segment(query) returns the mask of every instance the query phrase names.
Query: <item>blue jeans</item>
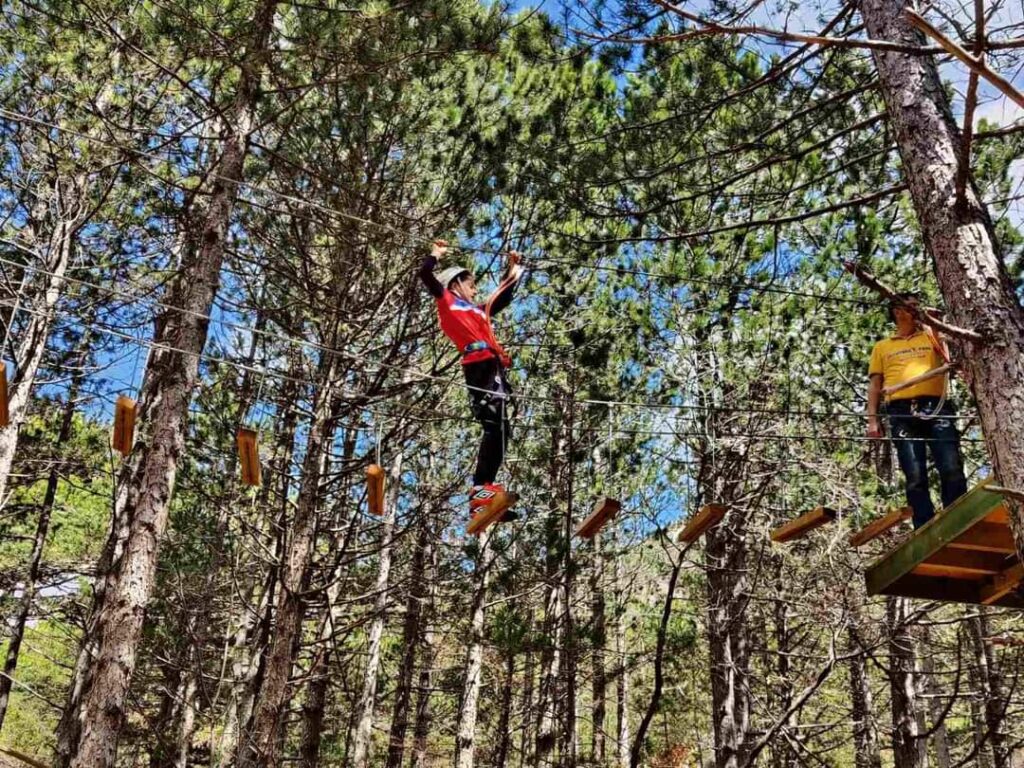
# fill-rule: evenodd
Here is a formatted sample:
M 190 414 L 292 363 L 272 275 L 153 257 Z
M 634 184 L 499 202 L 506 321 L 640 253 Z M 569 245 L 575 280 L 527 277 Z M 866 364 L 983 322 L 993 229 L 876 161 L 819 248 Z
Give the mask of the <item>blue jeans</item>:
M 956 424 L 954 407 L 947 401 L 937 413 L 938 397 L 921 397 L 912 399 L 894 400 L 884 407 L 889 420 L 892 439 L 901 469 L 906 479 L 906 495 L 908 504 L 911 508 L 914 527 L 920 527 L 934 516 L 934 508 L 929 491 L 927 464 L 927 452 L 929 448 L 939 475 L 943 507 L 947 507 L 968 491 L 959 446 L 960 437 Z

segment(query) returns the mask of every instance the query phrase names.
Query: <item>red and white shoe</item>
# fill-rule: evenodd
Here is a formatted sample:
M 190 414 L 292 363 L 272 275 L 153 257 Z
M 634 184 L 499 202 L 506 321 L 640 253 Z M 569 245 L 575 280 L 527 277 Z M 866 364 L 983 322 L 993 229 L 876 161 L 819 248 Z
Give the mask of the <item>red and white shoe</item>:
M 499 492 L 504 492 L 504 487 L 499 484 L 492 483 L 483 485 L 475 485 L 471 488 L 469 493 L 470 515 L 471 517 L 491 503 L 491 502 Z

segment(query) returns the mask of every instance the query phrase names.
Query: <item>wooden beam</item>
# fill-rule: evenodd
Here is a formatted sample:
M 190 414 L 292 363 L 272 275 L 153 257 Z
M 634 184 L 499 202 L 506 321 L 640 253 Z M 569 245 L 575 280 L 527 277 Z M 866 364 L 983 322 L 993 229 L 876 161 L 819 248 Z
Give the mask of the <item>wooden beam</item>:
M 677 542 L 691 543 L 720 521 L 728 510 L 725 505 L 712 503 L 703 506 L 696 514 L 692 516 L 687 524 L 677 537 Z
M 1011 531 L 1004 525 L 991 523 L 986 520 L 973 526 L 947 545 L 950 548 L 1001 553 L 1007 555 L 1015 553 L 1016 549 Z
M 987 605 L 993 604 L 1015 589 L 1024 579 L 1024 564 L 1018 561 L 1015 564 L 984 582 L 979 591 L 980 603 Z
M 580 525 L 574 534 L 582 538 L 591 539 L 609 521 L 621 510 L 621 503 L 614 499 L 606 497 L 598 501 L 592 512 Z
M 902 522 L 911 518 L 912 512 L 911 507 L 903 507 L 892 510 L 884 516 L 873 521 L 849 537 L 849 544 L 853 547 L 859 547 L 873 540 Z
M 242 484 L 253 487 L 261 486 L 261 468 L 259 456 L 257 434 L 255 430 L 243 427 L 238 427 L 236 439 L 240 462 Z
M 828 523 L 834 519 L 836 514 L 834 510 L 823 506 L 819 506 L 813 510 L 773 530 L 771 534 L 772 540 L 778 543 L 784 543 L 801 537 L 812 530 Z
M 967 578 L 977 580 L 999 573 L 1007 567 L 1007 555 L 997 553 L 951 548 L 947 547 L 932 555 L 914 569 L 913 573 L 921 575 L 946 576 L 953 578 Z
M 999 90 L 1020 106 L 1024 108 L 1024 95 L 1013 86 L 1008 80 L 989 68 L 980 60 L 966 51 L 947 37 L 923 17 L 908 7 L 904 12 L 910 23 L 928 36 L 934 39 L 943 49 L 966 65 L 969 70 L 986 79 Z
M 385 472 L 383 468 L 376 464 L 371 464 L 366 471 L 367 495 L 369 512 L 374 515 L 379 516 L 383 516 L 384 512 L 384 498 Z
M 892 583 L 911 572 L 916 566 L 966 532 L 1002 503 L 1002 497 L 988 490 L 986 481 L 977 486 L 912 534 L 909 538 L 870 567 L 865 574 L 868 593 L 872 595 L 882 593 Z
M 486 507 L 473 515 L 467 528 L 467 532 L 472 535 L 478 535 L 491 524 L 500 520 L 506 511 L 518 501 L 518 497 L 515 493 L 499 491 Z
M 112 448 L 126 457 L 131 451 L 134 443 L 134 430 L 136 418 L 136 402 L 123 394 L 116 399 L 112 440 Z

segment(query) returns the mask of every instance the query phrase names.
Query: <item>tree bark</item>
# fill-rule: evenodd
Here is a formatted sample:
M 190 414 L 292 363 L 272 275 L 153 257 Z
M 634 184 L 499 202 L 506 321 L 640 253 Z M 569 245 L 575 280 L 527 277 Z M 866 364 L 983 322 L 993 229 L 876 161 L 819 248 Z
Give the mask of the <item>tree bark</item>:
M 18 613 L 11 632 L 3 673 L 0 677 L 0 731 L 3 726 L 22 642 L 37 590 L 43 555 L 60 478 L 56 458 L 50 470 L 36 528 Z M 70 438 L 77 401 L 83 379 L 84 355 L 82 355 L 75 375 L 69 387 L 56 442 L 58 446 L 65 444 Z M 87 332 L 80 343 L 83 348 L 90 344 L 91 334 Z
M 437 589 L 437 548 L 432 546 L 428 560 L 428 572 L 426 581 L 430 585 L 426 608 L 423 619 L 423 628 L 419 640 L 421 644 L 420 667 L 417 684 L 417 695 L 413 741 L 412 768 L 426 768 L 430 765 L 428 747 L 432 721 L 431 692 L 433 677 L 433 666 L 436 660 L 436 634 L 431 624 L 434 618 Z
M 606 742 L 607 682 L 605 664 L 607 637 L 606 610 L 603 577 L 603 557 L 601 545 L 601 534 L 597 533 L 593 538 L 594 562 L 591 579 L 592 605 L 592 619 L 594 644 L 592 658 L 592 719 L 591 762 L 602 765 L 606 758 Z
M 409 589 L 402 635 L 402 658 L 398 674 L 389 740 L 386 768 L 401 768 L 405 751 L 405 741 L 408 728 L 414 675 L 420 635 L 422 630 L 423 608 L 427 595 L 425 572 L 428 554 L 427 550 L 431 546 L 428 514 L 424 511 L 418 516 L 416 537 L 409 572 Z
M 317 512 L 326 457 L 331 445 L 335 419 L 333 389 L 336 383 L 337 356 L 323 355 L 316 378 L 312 420 L 303 465 L 302 478 L 290 531 L 290 538 L 282 565 L 275 613 L 276 623 L 272 632 L 260 681 L 254 698 L 253 711 L 239 745 L 236 760 L 238 768 L 272 768 L 278 764 L 278 734 L 288 698 L 288 685 L 305 608 L 303 592 L 312 555 L 317 525 Z
M 616 602 L 617 606 L 615 625 L 615 650 L 616 662 L 619 666 L 616 682 L 616 755 L 618 768 L 629 768 L 630 757 L 629 696 L 629 666 L 627 658 L 628 654 L 625 584 L 622 564 L 619 558 L 615 558 Z
M 890 597 L 886 600 L 889 640 L 890 662 L 891 711 L 893 724 L 892 743 L 895 764 L 903 768 L 924 768 L 918 719 L 918 707 L 915 674 L 915 656 L 912 629 L 909 625 L 910 601 L 904 598 Z
M 705 535 L 706 547 L 708 603 L 708 637 L 711 661 L 711 676 L 716 768 L 738 768 L 746 764 L 751 746 L 749 738 L 751 704 L 749 698 L 749 653 L 747 621 L 747 602 L 748 598 L 746 526 L 742 518 L 746 511 L 738 512 L 731 507 L 721 524 L 713 528 Z
M 224 145 L 197 249 L 189 250 L 167 302 L 183 311 L 169 311 L 158 321 L 139 404 L 140 437 L 121 474 L 109 538 L 99 564 L 93 607 L 86 628 L 67 703 L 58 730 L 56 754 L 57 768 L 107 768 L 114 765 L 118 739 L 124 724 L 127 695 L 136 661 L 145 610 L 153 588 L 160 542 L 165 530 L 179 461 L 185 444 L 191 398 L 198 376 L 199 358 L 207 338 L 209 316 L 217 289 L 232 213 L 248 147 L 248 136 L 254 125 L 261 76 L 276 5 L 275 0 L 261 0 L 253 17 L 253 38 L 244 55 L 238 89 L 228 114 Z
M 390 484 L 384 518 L 377 580 L 375 586 L 374 618 L 369 630 L 367 656 L 363 688 L 357 708 L 357 718 L 353 739 L 352 764 L 354 768 L 368 768 L 370 757 L 370 743 L 377 698 L 377 686 L 380 664 L 381 643 L 385 626 L 389 593 L 388 589 L 392 555 L 396 512 L 401 480 L 402 454 L 398 452 L 391 467 L 389 480 Z
M 991 634 L 987 607 L 981 606 L 977 617 L 968 619 L 968 623 L 974 654 L 973 674 L 983 705 L 984 726 L 981 731 L 983 748 L 990 752 L 992 765 L 996 768 L 1009 768 L 1010 758 L 1006 744 L 1007 740 L 1003 730 L 1007 703 L 1002 687 L 1000 671 L 997 666 L 991 646 L 983 640 Z
M 496 555 L 490 544 L 494 529 L 493 525 L 479 537 L 480 549 L 475 576 L 475 586 L 472 602 L 468 644 L 464 669 L 464 679 L 457 724 L 454 768 L 473 768 L 475 751 L 478 703 L 482 680 L 485 604 L 490 574 Z
M 856 768 L 881 768 L 881 763 L 877 727 L 874 716 L 871 687 L 864 655 L 864 648 L 860 636 L 861 614 L 859 606 L 854 603 L 861 595 L 854 595 L 853 601 L 847 604 L 850 615 L 850 622 L 847 628 L 851 695 Z
M 1024 315 L 1002 257 L 990 216 L 970 177 L 962 201 L 957 202 L 957 170 L 970 159 L 963 157 L 962 137 L 953 119 L 933 56 L 874 50 L 873 55 L 879 75 L 881 89 L 926 247 L 931 255 L 940 288 L 953 324 L 982 333 L 986 339 L 983 343 L 963 342 L 961 357 L 971 377 L 986 444 L 995 473 L 1002 485 L 1024 490 L 1024 419 L 1007 419 L 1005 415 L 1024 412 Z M 926 41 L 904 16 L 905 0 L 858 0 L 869 38 L 918 46 Z M 1019 556 L 1024 557 L 1024 504 L 1007 499 Z

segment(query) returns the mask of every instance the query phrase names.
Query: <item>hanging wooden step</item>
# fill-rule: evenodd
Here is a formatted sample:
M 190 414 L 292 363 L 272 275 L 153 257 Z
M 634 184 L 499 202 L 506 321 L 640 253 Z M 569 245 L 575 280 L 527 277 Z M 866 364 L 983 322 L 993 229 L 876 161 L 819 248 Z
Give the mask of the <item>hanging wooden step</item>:
M 377 516 L 383 516 L 384 510 L 385 470 L 380 466 L 376 464 L 372 464 L 367 468 L 366 475 L 368 506 L 370 513 Z
M 813 510 L 773 530 L 771 534 L 772 540 L 778 543 L 785 543 L 802 537 L 812 530 L 833 521 L 837 513 L 830 508 L 819 506 Z
M 241 479 L 244 485 L 252 487 L 257 487 L 261 485 L 261 467 L 258 446 L 258 435 L 256 430 L 239 426 L 236 437 L 241 471 Z
M 593 511 L 578 527 L 575 533 L 580 538 L 591 539 L 606 523 L 614 518 L 621 508 L 621 503 L 614 499 L 606 497 L 597 502 Z
M 132 450 L 134 442 L 134 433 L 136 417 L 136 402 L 128 396 L 122 395 L 116 399 L 112 441 L 112 448 L 126 457 Z
M 848 540 L 851 547 L 859 547 L 875 539 L 904 521 L 911 518 L 912 512 L 910 507 L 902 507 L 891 511 L 882 517 L 874 520 L 860 530 L 851 535 Z
M 8 387 L 6 365 L 5 361 L 0 360 L 0 429 L 9 426 L 10 420 L 9 410 Z
M 515 493 L 498 491 L 488 505 L 474 515 L 467 527 L 467 532 L 472 535 L 478 535 L 490 525 L 500 520 L 506 511 L 518 501 L 518 497 Z
M 1018 558 L 1009 524 L 1009 516 L 1003 497 L 987 486 L 994 484 L 989 478 L 943 510 L 867 569 L 865 576 L 868 595 L 882 594 L 933 600 L 1024 608 L 1024 592 L 1019 588 L 1024 579 L 1024 567 Z
M 703 506 L 689 521 L 677 537 L 677 542 L 692 543 L 723 518 L 727 510 L 725 505 L 712 503 Z

